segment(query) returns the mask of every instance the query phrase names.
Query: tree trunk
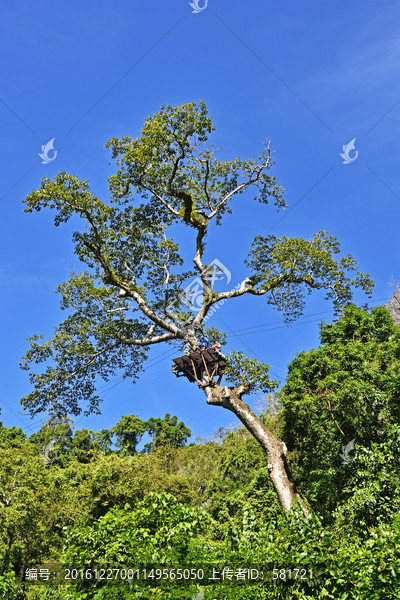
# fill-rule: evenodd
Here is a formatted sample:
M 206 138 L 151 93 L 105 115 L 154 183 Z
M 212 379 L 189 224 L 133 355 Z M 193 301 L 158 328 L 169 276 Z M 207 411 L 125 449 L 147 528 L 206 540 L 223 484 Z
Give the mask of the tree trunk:
M 245 386 L 230 387 L 217 385 L 204 387 L 207 397 L 207 404 L 221 406 L 233 412 L 240 420 L 247 429 L 260 443 L 267 455 L 269 474 L 283 510 L 287 513 L 298 500 L 306 514 L 310 514 L 306 503 L 297 490 L 286 461 L 286 446 L 271 432 L 265 426 L 250 408 L 242 399 L 242 395 L 248 391 Z
M 24 579 L 25 572 L 28 561 L 27 558 L 24 558 L 21 562 L 18 569 L 19 578 L 20 578 L 22 582 Z

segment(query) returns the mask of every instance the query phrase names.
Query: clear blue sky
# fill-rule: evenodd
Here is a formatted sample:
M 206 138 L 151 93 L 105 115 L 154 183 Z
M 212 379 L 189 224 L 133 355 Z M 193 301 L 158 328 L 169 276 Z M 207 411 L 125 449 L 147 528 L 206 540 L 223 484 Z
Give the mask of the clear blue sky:
M 248 194 L 235 201 L 235 212 L 207 245 L 207 259 L 219 258 L 231 271 L 234 285 L 245 272 L 243 262 L 252 239 L 257 233 L 311 237 L 314 231 L 327 229 L 341 240 L 344 253 L 353 253 L 363 271 L 369 271 L 376 284 L 372 303 L 383 303 L 393 293 L 389 283 L 400 276 L 398 233 L 400 212 L 399 155 L 400 94 L 398 84 L 400 72 L 400 5 L 382 0 L 284 2 L 254 0 L 250 3 L 210 0 L 206 9 L 195 15 L 186 0 L 139 2 L 130 0 L 69 2 L 3 0 L 0 28 L 1 68 L 0 72 L 1 232 L 1 361 L 0 418 L 6 426 L 17 425 L 32 433 L 41 423 L 22 414 L 19 400 L 31 389 L 25 373 L 19 370 L 19 362 L 27 347 L 26 338 L 37 332 L 48 336 L 62 317 L 54 290 L 79 263 L 72 250 L 71 227 L 53 228 L 51 213 L 24 214 L 22 201 L 42 180 L 64 169 L 90 181 L 94 192 L 106 200 L 106 177 L 113 171 L 104 143 L 113 136 L 138 135 L 145 117 L 167 104 L 179 104 L 204 98 L 216 125 L 215 144 L 223 146 L 223 157 L 257 155 L 268 136 L 275 151 L 275 174 L 285 189 L 290 211 L 277 215 L 273 208 L 253 204 Z M 123 414 L 134 413 L 145 419 L 174 413 L 192 429 L 194 436 L 209 437 L 217 428 L 235 422 L 234 415 L 220 408 L 206 406 L 204 395 L 194 385 L 172 376 L 169 346 L 154 347 L 148 368 L 137 385 L 117 379 L 105 387 L 102 415 L 76 419 L 76 428 L 88 427 L 96 430 L 114 425 Z M 318 320 L 333 318 L 321 294 L 309 300 L 303 320 L 289 328 L 262 298 L 239 299 L 219 310 L 211 324 L 226 331 L 244 329 L 229 337 L 228 351 L 235 347 L 272 365 L 273 374 L 284 380 L 287 365 L 297 352 L 318 345 Z M 54 137 L 58 157 L 49 164 L 41 164 L 40 147 Z M 359 156 L 354 162 L 344 165 L 339 153 L 354 137 Z M 363 305 L 366 296 L 357 293 L 356 301 Z M 261 398 L 251 399 L 253 407 Z

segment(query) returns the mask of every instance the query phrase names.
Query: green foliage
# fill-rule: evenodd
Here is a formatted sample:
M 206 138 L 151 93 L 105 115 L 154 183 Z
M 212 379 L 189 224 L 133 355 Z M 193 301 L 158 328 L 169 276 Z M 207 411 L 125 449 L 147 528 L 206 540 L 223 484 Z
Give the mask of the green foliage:
M 134 454 L 136 451 L 136 447 L 146 430 L 146 423 L 135 415 L 127 415 L 122 417 L 120 421 L 111 430 L 117 437 L 117 446 L 123 451 L 129 454 Z
M 374 285 L 368 275 L 358 271 L 356 261 L 349 255 L 344 256 L 338 262 L 334 257 L 340 250 L 340 245 L 337 239 L 324 231 L 316 232 L 312 240 L 306 240 L 299 238 L 289 238 L 285 236 L 279 239 L 274 234 L 266 237 L 258 236 L 254 239 L 247 264 L 253 272 L 251 279 L 254 283 L 261 284 L 262 289 L 273 289 L 273 293 L 268 297 L 268 302 L 282 312 L 286 321 L 291 322 L 302 314 L 304 305 L 304 295 L 311 293 L 313 289 L 322 289 L 327 290 L 326 299 L 331 299 L 337 313 L 339 309 L 352 299 L 352 286 L 361 286 L 369 295 Z
M 37 448 L 39 454 L 50 463 L 56 462 L 62 464 L 71 448 L 73 437 L 72 420 L 62 415 L 52 415 L 39 431 L 32 434 L 29 438 L 29 442 L 33 443 Z
M 60 415 L 55 415 L 50 418 L 39 431 L 33 434 L 29 437 L 29 441 L 37 447 L 38 453 L 42 455 L 46 464 L 56 464 L 61 466 L 65 466 L 74 461 L 86 463 L 97 457 L 98 453 L 109 453 L 111 450 L 113 432 L 105 429 L 99 432 L 94 432 L 87 429 L 78 430 L 73 432 L 73 421 L 67 417 Z
M 195 511 L 177 502 L 171 494 L 160 494 L 152 492 L 137 504 L 134 510 L 112 509 L 89 527 L 72 528 L 67 534 L 62 559 L 65 564 L 80 564 L 84 565 L 99 564 L 127 564 L 136 560 L 162 563 L 185 559 L 191 537 L 202 530 L 207 522 L 207 513 Z
M 325 514 L 331 513 L 340 501 L 347 496 L 348 490 L 358 498 L 357 486 L 361 484 L 361 472 L 371 468 L 376 486 L 381 478 L 378 474 L 380 464 L 383 479 L 397 478 L 396 473 L 399 454 L 392 427 L 399 420 L 400 376 L 400 328 L 395 326 L 387 310 L 381 307 L 375 308 L 368 312 L 350 304 L 336 323 L 321 325 L 321 347 L 298 355 L 289 366 L 289 375 L 281 396 L 283 407 L 283 420 L 282 435 L 290 451 L 294 475 L 299 483 L 307 492 L 309 500 Z M 355 438 L 359 458 L 350 464 L 343 464 L 340 456 L 341 448 Z M 391 498 L 390 503 L 398 504 L 394 497 L 394 488 L 386 483 L 382 488 Z M 385 455 L 392 457 L 383 465 Z M 378 497 L 370 490 L 367 495 Z M 372 520 L 366 514 L 368 525 Z
M 19 442 L 24 442 L 26 438 L 25 434 L 21 428 L 13 426 L 9 428 L 4 427 L 0 421 L 0 445 L 4 445 L 11 446 L 14 442 L 18 445 Z
M 280 508 L 265 465 L 265 455 L 261 448 L 254 439 L 243 427 L 237 431 L 228 433 L 224 439 L 219 451 L 218 474 L 211 482 L 206 494 L 208 505 L 208 510 L 215 520 L 214 529 L 214 535 L 219 538 L 224 536 L 228 528 L 235 527 L 241 518 L 243 509 L 250 509 L 260 519 L 274 518 L 280 514 Z
M 20 600 L 188 600 L 204 588 L 204 600 L 232 598 L 236 600 L 284 599 L 317 600 L 321 598 L 351 600 L 395 600 L 400 592 L 400 516 L 395 491 L 398 487 L 400 433 L 398 426 L 393 426 L 382 444 L 371 444 L 369 448 L 357 447 L 357 455 L 353 462 L 339 467 L 348 477 L 330 528 L 315 513 L 308 518 L 296 508 L 287 516 L 283 515 L 270 482 L 262 449 L 244 428 L 220 434 L 219 440 L 179 448 L 159 447 L 149 454 L 125 454 L 115 451 L 93 454 L 88 464 L 73 452 L 68 462 L 45 465 L 34 443 L 12 443 L 13 453 L 5 444 L 0 451 L 0 559 L 4 565 L 8 527 L 14 530 L 7 574 L 0 577 L 0 598 Z M 22 584 L 15 581 L 13 573 L 20 574 L 22 566 L 39 566 L 48 560 L 85 568 L 97 563 L 134 565 L 147 560 L 170 566 L 177 563 L 191 566 L 211 564 L 221 569 L 226 565 L 240 566 L 261 564 L 272 575 L 262 584 L 233 585 L 229 582 L 218 581 L 212 585 L 184 586 L 175 582 L 161 587 L 74 582 L 59 586 L 27 584 L 22 595 Z M 306 569 L 306 579 L 272 578 L 273 569 L 288 571 L 295 568 Z M 180 497 L 178 503 L 171 494 L 176 491 Z M 335 493 L 326 485 L 326 494 Z
M 76 460 L 82 463 L 88 463 L 97 455 L 99 451 L 107 453 L 110 450 L 112 442 L 111 437 L 112 436 L 111 432 L 104 430 L 97 435 L 94 432 L 87 429 L 83 429 L 75 432 L 68 449 L 67 456 L 65 457 L 67 461 Z
M 98 413 L 99 398 L 96 394 L 96 377 L 101 377 L 105 382 L 122 370 L 125 377 L 135 380 L 141 365 L 147 354 L 143 349 L 136 346 L 122 345 L 117 337 L 121 327 L 121 314 L 119 310 L 110 313 L 115 307 L 112 288 L 104 291 L 95 287 L 95 278 L 89 274 L 73 275 L 68 283 L 59 288 L 63 296 L 62 307 L 71 308 L 79 304 L 80 308 L 57 327 L 55 337 L 49 342 L 41 342 L 41 336 L 34 336 L 29 340 L 31 347 L 27 352 L 21 365 L 24 370 L 30 370 L 32 364 L 38 365 L 53 361 L 59 368 L 53 368 L 49 364 L 41 375 L 30 375 L 30 380 L 35 386 L 35 390 L 20 402 L 34 414 L 41 413 L 48 405 L 54 414 L 67 412 L 77 415 L 82 411 L 79 405 L 88 402 L 89 406 L 85 414 L 92 412 Z M 127 326 L 130 335 L 144 335 L 144 326 L 138 323 Z M 119 301 L 116 306 L 122 306 Z
M 46 584 L 26 584 L 24 592 L 25 592 L 24 600 L 72 600 L 71 596 L 67 595 L 67 587 L 62 585 L 55 585 L 54 588 L 52 584 L 47 582 Z M 79 600 L 76 596 L 74 600 Z
M 148 433 L 153 436 L 153 440 L 148 444 L 146 444 L 145 449 L 149 452 L 157 448 L 165 446 L 172 448 L 178 448 L 186 444 L 187 440 L 191 435 L 191 430 L 186 427 L 182 421 L 179 422 L 176 416 L 171 417 L 168 413 L 162 418 L 150 418 L 146 424 Z
M 343 490 L 343 500 L 335 512 L 335 525 L 339 530 L 344 528 L 349 532 L 355 531 L 359 537 L 368 537 L 368 532 L 378 524 L 390 524 L 394 514 L 400 511 L 400 428 L 396 424 L 388 434 L 384 443 L 372 443 L 369 448 L 363 447 L 357 447 L 357 452 L 348 471 L 346 484 Z
M 22 586 L 20 581 L 18 581 L 13 573 L 9 572 L 2 575 L 0 575 L 0 598 L 7 600 L 24 600 L 24 595 Z
M 248 392 L 267 392 L 278 387 L 279 382 L 270 379 L 269 374 L 270 366 L 260 362 L 254 358 L 244 357 L 242 351 L 232 351 L 227 358 L 227 364 L 225 372 L 225 376 L 227 381 L 232 383 L 236 386 L 243 385 L 248 389 Z
M 296 509 L 287 517 L 283 516 L 264 525 L 259 522 L 251 511 L 244 508 L 241 521 L 237 527 L 229 530 L 227 537 L 228 548 L 224 552 L 226 559 L 246 560 L 249 555 L 255 563 L 260 562 L 265 570 L 272 572 L 274 568 L 278 570 L 278 574 L 283 573 L 276 580 L 267 582 L 263 587 L 274 598 L 299 598 L 303 600 L 315 600 L 320 598 L 365 600 L 396 599 L 400 589 L 398 575 L 400 570 L 399 519 L 395 519 L 392 527 L 382 526 L 372 531 L 366 543 L 354 540 L 350 543 L 340 535 L 336 536 L 323 526 L 319 518 L 314 515 L 306 517 L 301 509 Z M 306 569 L 306 578 L 296 580 L 293 569 Z
M 221 344 L 221 346 L 225 345 L 226 343 L 226 334 L 220 332 L 217 328 L 213 327 L 205 327 L 204 330 L 204 337 L 212 342 L 212 343 L 217 342 Z
M 48 549 L 51 542 L 51 522 L 54 515 L 54 508 L 50 506 L 47 494 L 47 487 L 49 483 L 49 475 L 42 458 L 38 456 L 34 445 L 27 442 L 21 442 L 17 444 L 14 439 L 11 446 L 0 446 L 0 574 L 7 573 L 10 567 L 14 567 L 18 573 L 19 565 L 33 558 L 39 559 Z
M 211 147 L 202 148 L 214 128 L 208 115 L 205 103 L 201 101 L 174 107 L 170 106 L 162 107 L 160 112 L 147 118 L 139 138 L 135 140 L 127 136 L 121 139 L 114 138 L 108 142 L 107 147 L 112 149 L 112 157 L 117 159 L 117 165 L 121 167 L 116 175 L 109 178 L 112 195 L 115 202 L 125 202 L 132 197 L 132 191 L 143 194 L 149 200 L 150 206 L 161 213 L 165 221 L 172 220 L 171 212 L 148 192 L 153 189 L 160 196 L 166 193 L 174 210 L 181 214 L 174 215 L 177 222 L 184 221 L 194 226 L 204 222 L 204 211 L 209 208 L 218 206 L 222 198 L 233 192 L 241 180 L 245 182 L 258 162 L 253 160 L 244 161 L 238 158 L 230 161 L 220 161 L 215 156 L 215 150 Z M 284 204 L 281 194 L 283 189 L 261 168 L 259 175 L 253 182 L 257 189 L 256 199 L 265 203 L 271 196 L 279 206 Z M 218 211 L 218 222 L 229 207 L 228 201 Z M 251 185 L 247 183 L 239 193 Z M 259 158 L 265 160 L 266 154 Z M 206 178 L 207 186 L 203 185 Z

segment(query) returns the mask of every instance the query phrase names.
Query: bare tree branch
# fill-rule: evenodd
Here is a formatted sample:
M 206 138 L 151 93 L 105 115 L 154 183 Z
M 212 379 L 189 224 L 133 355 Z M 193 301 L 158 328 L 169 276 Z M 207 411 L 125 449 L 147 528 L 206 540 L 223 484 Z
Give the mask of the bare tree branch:
M 179 334 L 169 333 L 164 334 L 152 337 L 153 338 L 142 338 L 144 339 L 136 338 L 129 338 L 122 334 L 120 334 L 119 339 L 125 344 L 129 345 L 142 346 L 146 346 L 170 340 L 177 339 L 183 339 L 184 336 L 180 331 Z

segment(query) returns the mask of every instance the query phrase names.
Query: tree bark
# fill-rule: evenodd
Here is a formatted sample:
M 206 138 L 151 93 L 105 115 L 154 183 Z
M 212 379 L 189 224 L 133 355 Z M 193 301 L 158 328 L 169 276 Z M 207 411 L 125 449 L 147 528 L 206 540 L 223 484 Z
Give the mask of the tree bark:
M 231 387 L 216 385 L 204 387 L 207 398 L 207 404 L 221 406 L 233 412 L 260 444 L 267 455 L 269 475 L 282 507 L 286 513 L 292 509 L 296 502 L 300 503 L 304 511 L 308 515 L 309 511 L 306 503 L 297 490 L 286 461 L 286 447 L 260 420 L 250 408 L 242 399 L 242 395 L 249 391 L 243 386 Z

